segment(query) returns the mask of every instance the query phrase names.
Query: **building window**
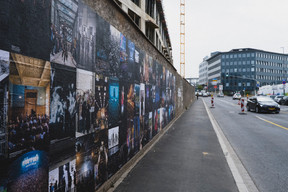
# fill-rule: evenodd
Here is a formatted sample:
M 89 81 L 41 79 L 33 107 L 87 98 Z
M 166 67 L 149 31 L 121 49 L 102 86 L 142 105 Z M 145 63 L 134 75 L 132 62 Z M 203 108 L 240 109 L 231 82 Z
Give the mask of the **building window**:
M 122 4 L 119 0 L 115 0 L 118 5 L 121 6 Z
M 251 53 L 251 57 L 254 57 L 255 56 L 254 53 Z
M 234 68 L 234 72 L 237 72 L 237 68 Z
M 251 72 L 254 72 L 255 70 L 255 68 L 251 68 Z
M 146 13 L 152 17 L 153 19 L 154 17 L 154 10 L 155 0 L 146 0 Z
M 241 87 L 241 82 L 238 82 L 238 86 Z
M 149 25 L 148 26 L 146 22 L 146 35 L 149 40 L 154 44 L 154 28 Z
M 136 5 L 140 7 L 140 0 L 131 0 L 132 2 L 136 4 Z
M 135 13 L 129 9 L 128 10 L 128 14 L 130 17 L 139 28 L 140 26 L 141 21 L 140 23 L 140 17 Z
M 229 87 L 229 83 L 226 83 L 226 87 Z

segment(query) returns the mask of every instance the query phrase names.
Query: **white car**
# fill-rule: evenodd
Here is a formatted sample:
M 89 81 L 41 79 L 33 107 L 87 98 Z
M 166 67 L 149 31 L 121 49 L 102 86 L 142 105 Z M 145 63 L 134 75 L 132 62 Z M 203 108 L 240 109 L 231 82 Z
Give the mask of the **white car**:
M 282 95 L 277 95 L 274 99 L 275 102 L 279 103 L 280 101 L 284 96 Z
M 233 100 L 237 99 L 240 100 L 241 98 L 241 94 L 239 93 L 235 93 L 233 96 Z
M 203 93 L 203 97 L 208 97 L 208 95 L 205 91 L 205 93 Z

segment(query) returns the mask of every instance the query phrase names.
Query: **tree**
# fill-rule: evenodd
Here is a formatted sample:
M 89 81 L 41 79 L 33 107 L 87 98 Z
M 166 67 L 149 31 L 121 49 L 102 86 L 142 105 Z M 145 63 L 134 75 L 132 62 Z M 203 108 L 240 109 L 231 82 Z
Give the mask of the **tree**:
M 203 90 L 203 86 L 202 85 L 198 85 L 197 88 L 199 90 Z

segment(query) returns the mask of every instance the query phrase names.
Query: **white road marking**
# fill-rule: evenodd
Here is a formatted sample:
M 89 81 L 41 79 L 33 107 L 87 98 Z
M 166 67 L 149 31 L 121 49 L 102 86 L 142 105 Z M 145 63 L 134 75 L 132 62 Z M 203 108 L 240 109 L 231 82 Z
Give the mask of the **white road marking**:
M 212 114 L 206 103 L 202 100 L 204 104 L 214 130 L 216 134 L 223 152 L 226 158 L 226 160 L 231 171 L 239 191 L 240 192 L 259 192 L 256 186 L 245 168 L 237 155 L 227 139 L 219 125 Z

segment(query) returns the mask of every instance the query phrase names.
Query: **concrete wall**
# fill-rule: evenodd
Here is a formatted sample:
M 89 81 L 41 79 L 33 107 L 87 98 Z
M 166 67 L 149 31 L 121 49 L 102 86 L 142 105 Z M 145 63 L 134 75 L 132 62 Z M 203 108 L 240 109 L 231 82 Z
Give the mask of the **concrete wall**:
M 195 88 L 190 85 L 187 81 L 180 76 L 174 67 L 162 54 L 162 53 L 158 51 L 156 47 L 152 44 L 149 41 L 146 37 L 137 26 L 133 24 L 133 21 L 128 17 L 130 16 L 125 15 L 124 11 L 119 8 L 117 4 L 112 1 L 102 0 L 92 1 L 94 0 L 84 0 L 89 5 L 104 19 L 112 25 L 122 33 L 129 39 L 134 42 L 136 46 L 140 47 L 155 60 L 160 63 L 164 66 L 171 70 L 176 77 L 176 83 L 177 83 L 176 87 L 181 89 L 181 86 L 185 88 L 185 93 L 183 96 L 183 106 L 178 105 L 176 110 L 178 115 L 186 107 L 184 106 L 189 106 L 192 102 L 195 95 Z

